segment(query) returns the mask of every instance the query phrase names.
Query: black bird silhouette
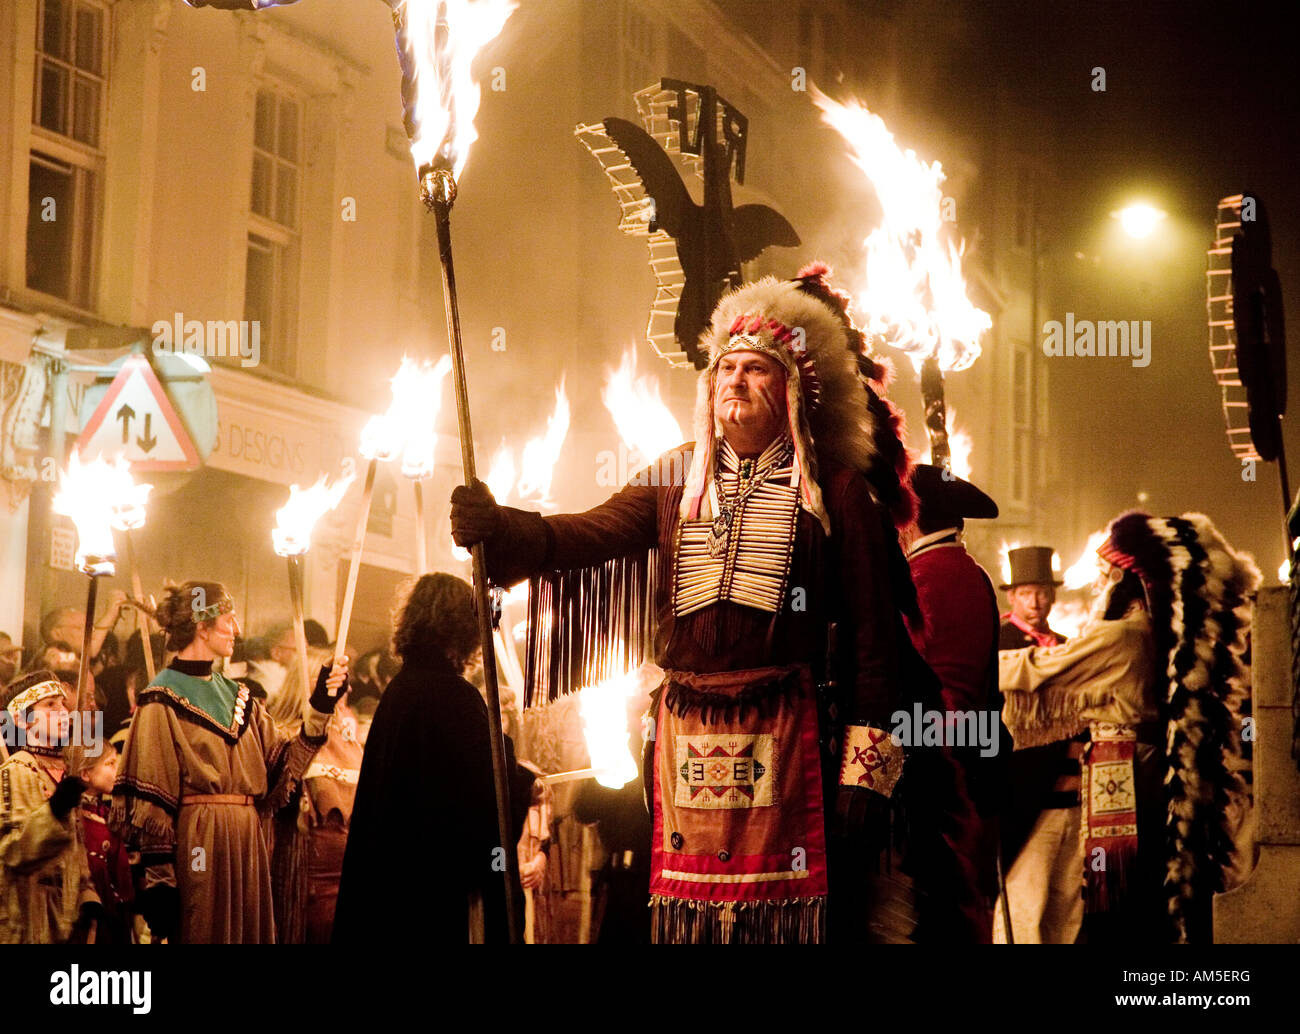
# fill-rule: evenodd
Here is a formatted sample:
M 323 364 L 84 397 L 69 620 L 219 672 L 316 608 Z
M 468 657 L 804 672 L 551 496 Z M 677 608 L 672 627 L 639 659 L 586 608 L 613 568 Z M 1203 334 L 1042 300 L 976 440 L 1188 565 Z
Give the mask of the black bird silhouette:
M 662 229 L 674 238 L 685 280 L 675 321 L 676 339 L 697 369 L 707 365 L 707 358 L 697 344 L 719 299 L 728 289 L 741 284 L 741 263 L 755 258 L 770 245 L 793 247 L 802 243 L 794 229 L 782 215 L 767 205 L 747 204 L 733 209 L 730 182 L 730 156 L 725 154 L 716 137 L 712 98 L 701 94 L 699 139 L 703 158 L 704 203 L 696 205 L 671 158 L 648 133 L 632 122 L 613 117 L 602 120 L 605 131 L 627 158 L 654 204 L 650 232 Z

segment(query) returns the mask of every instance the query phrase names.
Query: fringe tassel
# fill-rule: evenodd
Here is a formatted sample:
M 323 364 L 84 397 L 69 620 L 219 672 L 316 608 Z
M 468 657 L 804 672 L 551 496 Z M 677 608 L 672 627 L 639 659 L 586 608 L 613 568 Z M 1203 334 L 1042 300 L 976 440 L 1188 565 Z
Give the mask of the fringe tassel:
M 749 902 L 702 902 L 655 895 L 650 898 L 652 944 L 815 944 L 825 942 L 826 927 L 825 898 L 820 897 L 782 901 Z
M 1108 688 L 1100 690 L 1091 689 L 1060 691 L 1049 687 L 1035 691 L 1004 690 L 1003 720 L 1018 749 L 1039 746 L 1074 736 L 1088 728 L 1089 722 L 1079 717 L 1082 710 L 1104 706 L 1111 701 L 1111 693 Z
M 130 834 L 134 831 L 143 832 L 151 843 L 175 843 L 175 823 L 173 817 L 156 804 L 119 791 L 114 794 L 107 819 L 108 827 L 134 844 L 136 838 Z
M 529 579 L 524 708 L 547 703 L 588 686 L 621 675 L 639 666 L 652 655 L 658 575 L 657 549 L 638 555 L 617 558 L 596 566 L 542 574 Z
M 700 711 L 700 721 L 706 725 L 721 721 L 743 720 L 746 711 L 752 708 L 764 715 L 769 714 L 769 706 L 781 701 L 789 703 L 803 694 L 800 671 L 794 670 L 747 686 L 737 694 L 730 694 L 696 689 L 670 679 L 667 684 L 665 703 L 670 711 L 684 719 L 694 710 Z

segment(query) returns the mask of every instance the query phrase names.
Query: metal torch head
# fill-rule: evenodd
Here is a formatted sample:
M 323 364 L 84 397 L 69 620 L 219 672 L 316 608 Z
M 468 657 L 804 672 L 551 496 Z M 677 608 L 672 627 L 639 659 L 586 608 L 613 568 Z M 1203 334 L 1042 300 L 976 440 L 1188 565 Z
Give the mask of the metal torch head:
M 437 204 L 449 208 L 456 200 L 457 186 L 452 169 L 440 166 L 424 165 L 417 171 L 421 190 L 421 199 L 426 206 L 431 209 Z

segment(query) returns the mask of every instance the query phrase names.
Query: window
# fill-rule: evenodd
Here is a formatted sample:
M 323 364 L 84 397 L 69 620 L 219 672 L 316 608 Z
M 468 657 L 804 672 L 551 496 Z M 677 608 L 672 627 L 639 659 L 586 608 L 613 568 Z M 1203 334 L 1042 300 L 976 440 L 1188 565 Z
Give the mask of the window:
M 94 259 L 99 221 L 99 194 L 104 158 L 101 148 L 107 89 L 107 10 L 91 0 L 39 0 L 33 93 L 33 142 L 29 160 L 26 286 L 89 309 L 93 300 Z
M 256 102 L 254 150 L 251 192 L 251 208 L 255 214 L 290 229 L 296 228 L 299 187 L 300 105 L 294 98 L 281 95 L 269 89 L 259 89 Z
M 299 100 L 279 88 L 267 86 L 258 89 L 255 103 L 252 171 L 250 189 L 250 222 L 246 261 L 244 319 L 257 325 L 263 361 L 281 373 L 297 376 L 294 325 L 290 315 L 294 310 L 294 289 L 298 256 L 298 208 L 301 191 L 302 106 Z
M 105 83 L 105 10 L 86 0 L 40 0 L 33 118 L 36 125 L 94 148 L 99 147 Z

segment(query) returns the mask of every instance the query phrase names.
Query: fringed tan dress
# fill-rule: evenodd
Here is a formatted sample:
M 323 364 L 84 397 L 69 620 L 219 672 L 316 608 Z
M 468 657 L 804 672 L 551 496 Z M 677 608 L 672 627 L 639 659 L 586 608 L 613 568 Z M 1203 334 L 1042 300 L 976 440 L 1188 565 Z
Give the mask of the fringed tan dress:
M 51 811 L 48 802 L 57 784 L 47 767 L 53 761 L 19 749 L 0 768 L 0 943 L 64 943 L 70 938 L 82 902 L 94 900 L 75 810 L 60 821 Z
M 178 887 L 182 907 L 177 940 L 182 943 L 274 943 L 275 938 L 268 837 L 269 816 L 285 805 L 324 737 L 309 738 L 305 733 L 323 729 L 327 717 L 310 710 L 302 732 L 290 740 L 280 733 L 260 702 L 250 701 L 247 689 L 214 672 L 210 682 L 166 668 L 141 695 L 119 768 L 109 823 L 141 854 L 144 867 L 143 891 L 161 883 Z

